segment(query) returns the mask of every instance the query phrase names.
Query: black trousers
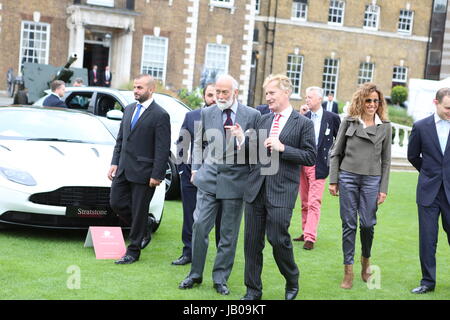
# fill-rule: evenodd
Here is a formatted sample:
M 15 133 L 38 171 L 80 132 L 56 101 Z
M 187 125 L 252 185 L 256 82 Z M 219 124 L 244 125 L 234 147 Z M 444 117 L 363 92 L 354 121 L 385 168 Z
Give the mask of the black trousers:
M 253 203 L 245 203 L 245 238 L 244 242 L 245 264 L 245 284 L 247 287 L 247 293 L 257 295 L 262 294 L 262 284 L 261 277 L 263 265 L 263 250 L 265 246 L 265 233 L 273 249 L 273 255 L 280 272 L 286 280 L 286 285 L 293 286 L 298 284 L 299 270 L 294 259 L 293 248 L 290 235 L 288 231 L 290 225 L 293 208 L 273 207 L 268 204 L 264 185 Z
M 131 226 L 129 237 L 130 242 L 127 248 L 126 254 L 138 259 L 139 259 L 141 248 L 141 242 L 145 235 L 148 222 L 149 206 L 156 188 L 152 188 L 147 184 L 140 184 L 128 181 L 124 172 L 113 179 L 110 195 L 110 204 L 112 209 L 127 225 Z
M 193 185 L 190 181 L 191 177 L 191 167 L 187 165 L 179 166 L 181 187 L 181 192 L 183 211 L 182 243 L 184 244 L 182 252 L 182 255 L 191 258 L 192 256 L 192 238 L 194 218 L 194 212 L 196 207 L 197 199 L 197 187 Z M 216 247 L 218 246 L 220 239 L 220 227 L 222 211 L 220 207 L 216 216 L 215 227 L 215 231 Z
M 435 257 L 438 239 L 439 225 L 439 215 L 442 214 L 442 224 L 447 236 L 448 242 L 450 246 L 450 205 L 447 199 L 443 185 L 442 185 L 434 202 L 429 206 L 418 205 L 419 223 L 419 248 L 422 276 L 421 285 L 425 285 L 431 287 L 435 287 L 436 281 L 436 257 Z

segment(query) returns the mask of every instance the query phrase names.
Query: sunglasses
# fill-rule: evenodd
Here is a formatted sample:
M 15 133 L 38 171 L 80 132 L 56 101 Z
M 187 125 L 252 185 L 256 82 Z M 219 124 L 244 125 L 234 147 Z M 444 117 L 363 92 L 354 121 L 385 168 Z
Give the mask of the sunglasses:
M 367 99 L 366 98 L 365 103 L 371 104 L 370 103 L 374 102 L 372 103 L 377 104 L 381 101 L 378 99 L 369 99 L 371 98 Z

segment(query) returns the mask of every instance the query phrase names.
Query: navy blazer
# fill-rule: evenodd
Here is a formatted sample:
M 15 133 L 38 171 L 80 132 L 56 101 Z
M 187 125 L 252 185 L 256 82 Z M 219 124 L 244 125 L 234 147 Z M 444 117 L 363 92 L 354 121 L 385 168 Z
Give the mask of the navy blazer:
M 332 112 L 336 114 L 340 113 L 338 111 L 338 103 L 334 101 L 333 100 L 332 111 Z M 327 110 L 328 100 L 327 100 L 322 103 L 323 110 Z
M 408 160 L 419 172 L 416 197 L 417 204 L 424 206 L 428 206 L 432 204 L 438 193 L 441 186 L 443 184 L 448 203 L 450 203 L 450 144 L 448 141 L 444 154 L 442 152 L 437 133 L 436 125 L 434 119 L 434 114 L 428 117 L 414 123 L 411 134 L 409 138 L 408 151 Z
M 67 108 L 66 104 L 58 97 L 54 94 L 50 94 L 43 102 L 43 106 L 46 107 L 56 107 Z
M 177 141 L 177 155 L 178 159 L 177 163 L 179 172 L 185 170 L 185 166 L 190 166 L 192 159 L 193 150 L 194 142 L 195 126 L 195 122 L 201 120 L 201 108 L 194 110 L 190 111 L 185 114 L 185 118 L 180 129 L 179 137 Z M 185 151 L 188 147 L 190 150 L 191 158 L 187 159 L 188 154 L 185 154 Z
M 329 164 L 328 157 L 329 151 L 332 146 L 335 139 L 337 135 L 341 121 L 339 116 L 332 112 L 327 111 L 323 108 L 323 114 L 322 116 L 318 142 L 317 146 L 316 171 L 315 170 L 316 179 L 326 179 L 329 174 Z M 311 113 L 310 111 L 305 114 L 307 118 L 311 119 Z
M 262 115 L 266 114 L 271 112 L 268 105 L 267 104 L 263 104 L 255 107 L 261 114 Z

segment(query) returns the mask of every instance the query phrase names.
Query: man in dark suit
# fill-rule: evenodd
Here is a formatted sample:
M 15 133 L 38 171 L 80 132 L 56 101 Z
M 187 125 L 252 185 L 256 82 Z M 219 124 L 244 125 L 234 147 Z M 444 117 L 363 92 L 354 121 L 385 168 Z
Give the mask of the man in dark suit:
M 51 93 L 43 102 L 43 106 L 46 107 L 56 107 L 67 108 L 65 102 L 60 98 L 64 97 L 65 91 L 65 85 L 64 81 L 60 80 L 54 80 L 51 84 Z
M 334 102 L 334 93 L 330 92 L 329 92 L 327 101 L 323 102 L 322 105 L 323 109 L 327 111 L 332 112 L 336 114 L 338 114 L 338 104 L 335 100 Z
M 89 86 L 100 86 L 101 84 L 101 78 L 98 69 L 97 65 L 93 65 L 92 70 L 89 71 Z
M 292 300 L 297 296 L 299 288 L 298 282 L 299 271 L 294 259 L 292 243 L 288 230 L 296 200 L 298 191 L 301 165 L 312 166 L 316 161 L 316 152 L 313 122 L 292 109 L 289 99 L 292 92 L 292 82 L 284 75 L 271 75 L 265 80 L 264 85 L 266 99 L 272 112 L 261 117 L 257 124 L 258 148 L 266 148 L 271 155 L 269 160 L 263 165 L 260 157 L 257 165 L 252 166 L 246 184 L 244 197 L 245 203 L 245 238 L 244 242 L 245 262 L 245 284 L 248 290 L 242 300 L 260 300 L 262 295 L 262 287 L 261 276 L 263 264 L 263 251 L 265 244 L 265 233 L 273 249 L 273 254 L 279 270 L 286 280 L 285 299 Z
M 271 112 L 269 106 L 266 104 L 261 104 L 263 105 L 256 106 L 256 108 L 261 114 L 262 115 L 266 114 Z
M 294 239 L 294 241 L 305 241 L 303 248 L 307 250 L 312 250 L 317 240 L 317 231 L 319 223 L 321 210 L 321 203 L 326 179 L 329 173 L 328 157 L 328 153 L 336 137 L 340 124 L 340 117 L 335 113 L 324 110 L 321 105 L 323 94 L 322 88 L 318 87 L 310 87 L 306 89 L 306 105 L 301 107 L 300 112 L 313 121 L 315 133 L 315 139 L 317 150 L 317 159 L 314 166 L 302 166 L 300 178 L 300 190 L 302 221 L 302 228 L 303 234 L 299 237 Z
M 139 260 L 141 249 L 149 243 L 150 229 L 148 214 L 149 206 L 156 187 L 164 180 L 167 162 L 170 154 L 170 139 L 171 139 L 169 114 L 153 100 L 152 95 L 155 89 L 155 80 L 150 75 L 141 75 L 134 79 L 134 95 L 138 103 L 132 103 L 125 108 L 112 158 L 111 167 L 108 173 L 108 177 L 112 182 L 110 198 L 110 204 L 112 208 L 131 228 L 129 235 L 130 243 L 124 256 L 115 262 L 118 264 L 130 264 Z
M 184 245 L 181 256 L 171 264 L 175 265 L 184 265 L 192 262 L 192 230 L 194 219 L 194 212 L 196 204 L 197 187 L 191 183 L 191 170 L 192 154 L 194 142 L 194 134 L 195 122 L 200 121 L 202 108 L 186 113 L 185 118 L 180 130 L 180 134 L 177 143 L 177 154 L 179 158 L 178 165 L 178 172 L 180 173 L 181 191 L 183 210 L 183 217 L 182 240 Z M 215 104 L 215 83 L 208 83 L 203 90 L 204 108 Z M 216 246 L 218 246 L 220 239 L 220 225 L 221 211 L 219 208 L 216 218 L 215 228 Z
M 412 290 L 412 293 L 421 294 L 434 291 L 436 283 L 436 258 L 435 258 L 438 236 L 439 215 L 442 214 L 442 223 L 447 236 L 448 243 L 450 244 L 450 144 L 448 140 L 450 129 L 450 88 L 443 88 L 437 91 L 434 101 L 436 108 L 435 114 L 414 123 L 408 145 L 408 159 L 419 172 L 416 197 L 419 219 L 419 248 L 422 276 L 420 286 Z
M 192 169 L 192 182 L 198 188 L 192 239 L 192 263 L 190 273 L 179 285 L 179 289 L 190 289 L 196 284 L 201 284 L 207 254 L 209 233 L 212 229 L 218 209 L 222 210 L 220 241 L 218 247 L 212 274 L 214 288 L 219 294 L 228 295 L 229 291 L 227 284 L 233 266 L 243 207 L 243 195 L 249 170 L 249 164 L 246 158 L 244 132 L 254 128 L 261 114 L 254 109 L 241 104 L 237 100 L 239 90 L 237 81 L 229 75 L 221 75 L 216 82 L 216 105 L 203 109 L 201 113 L 201 120 L 195 133 Z
M 110 67 L 107 65 L 102 75 L 102 85 L 105 87 L 111 87 L 112 75 L 110 71 Z

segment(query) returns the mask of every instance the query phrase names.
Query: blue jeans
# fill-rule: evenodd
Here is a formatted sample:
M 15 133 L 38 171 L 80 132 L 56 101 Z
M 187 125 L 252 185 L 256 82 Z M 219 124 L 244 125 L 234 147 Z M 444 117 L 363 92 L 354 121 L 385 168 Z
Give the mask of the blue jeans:
M 378 207 L 377 202 L 379 191 L 381 176 L 373 176 L 356 174 L 345 171 L 340 171 L 339 176 L 340 217 L 341 215 L 343 233 L 342 240 L 342 244 L 344 259 L 344 264 L 349 265 L 354 263 L 355 242 L 358 216 L 359 214 L 360 233 L 360 237 L 362 249 L 362 256 L 366 258 L 370 258 L 374 232 L 374 227 L 376 224 L 376 212 Z

